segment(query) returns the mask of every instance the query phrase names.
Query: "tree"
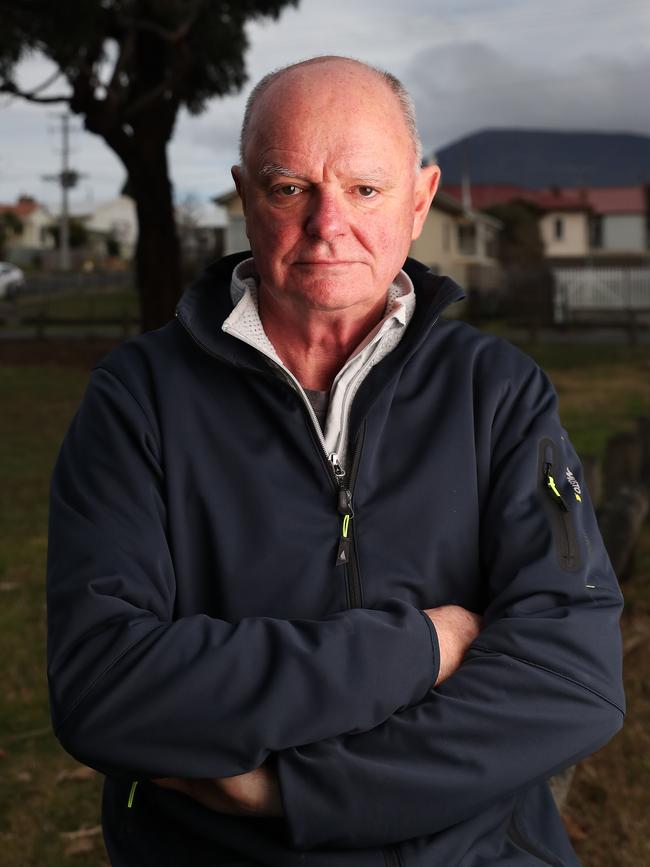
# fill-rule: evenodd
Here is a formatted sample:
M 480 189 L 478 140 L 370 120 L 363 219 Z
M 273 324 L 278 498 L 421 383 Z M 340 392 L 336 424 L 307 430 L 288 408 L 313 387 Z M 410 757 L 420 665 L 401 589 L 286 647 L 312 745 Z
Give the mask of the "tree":
M 24 228 L 21 219 L 13 212 L 8 210 L 0 213 L 0 260 L 4 259 L 6 255 L 6 245 L 11 239 L 22 234 Z
M 498 258 L 505 271 L 506 295 L 506 314 L 513 323 L 523 323 L 531 328 L 531 339 L 536 340 L 537 328 L 553 320 L 553 300 L 554 282 L 552 273 L 545 258 L 545 249 L 539 226 L 540 209 L 528 202 L 520 200 L 488 207 L 485 211 L 503 222 L 498 243 Z
M 87 244 L 89 239 L 88 235 L 88 231 L 84 223 L 78 219 L 73 218 L 69 220 L 69 244 L 71 249 L 77 249 L 83 247 Z M 59 223 L 51 225 L 48 230 L 55 243 L 56 247 L 59 247 L 61 231 Z
M 514 266 L 528 267 L 541 265 L 544 259 L 544 245 L 539 228 L 539 209 L 530 203 L 523 201 L 514 201 L 506 203 L 495 205 L 485 209 L 486 212 L 500 220 L 502 224 L 498 242 L 498 257 L 501 264 L 506 268 Z
M 54 5 L 48 0 L 0 1 L 0 91 L 37 103 L 67 103 L 72 111 L 83 117 L 86 130 L 101 136 L 123 163 L 138 214 L 139 232 L 136 254 L 136 273 L 141 299 L 143 330 L 157 327 L 170 319 L 181 288 L 180 253 L 174 217 L 172 189 L 168 170 L 167 149 L 181 105 L 195 115 L 204 109 L 209 98 L 239 91 L 246 80 L 244 57 L 248 44 L 245 28 L 247 20 L 263 17 L 277 18 L 284 7 L 298 0 L 90 0 L 62 0 Z M 56 74 L 29 92 L 19 89 L 14 72 L 18 63 L 32 52 L 40 52 L 56 64 Z M 61 93 L 50 95 L 50 87 L 58 77 L 65 81 Z

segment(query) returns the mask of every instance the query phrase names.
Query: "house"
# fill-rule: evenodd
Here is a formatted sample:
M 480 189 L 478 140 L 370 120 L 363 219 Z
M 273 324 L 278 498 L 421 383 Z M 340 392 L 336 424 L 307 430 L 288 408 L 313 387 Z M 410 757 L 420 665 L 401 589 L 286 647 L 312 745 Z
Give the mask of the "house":
M 639 321 L 647 319 L 650 313 L 650 240 L 648 216 L 648 189 L 643 186 L 565 187 L 561 188 L 533 189 L 503 184 L 478 184 L 471 187 L 472 204 L 479 209 L 499 204 L 521 201 L 529 203 L 537 209 L 540 234 L 544 244 L 546 258 L 554 277 L 552 307 L 554 322 Z M 460 195 L 460 185 L 445 187 L 448 193 Z
M 135 204 L 131 196 L 121 195 L 110 200 L 103 202 L 82 214 L 78 217 L 83 223 L 88 232 L 91 244 L 96 254 L 118 257 L 125 260 L 129 260 L 133 257 L 138 234 L 138 222 Z
M 49 230 L 53 222 L 53 218 L 46 206 L 29 196 L 22 194 L 14 204 L 0 204 L 0 214 L 10 213 L 17 217 L 22 226 L 22 231 L 10 237 L 6 245 L 6 257 L 18 265 L 32 264 L 33 260 L 44 251 L 53 249 L 55 245 L 54 237 Z
M 202 266 L 212 260 L 220 258 L 223 254 L 224 236 L 228 222 L 225 208 L 213 202 L 201 202 L 189 196 L 175 208 L 177 229 L 183 255 L 184 262 L 191 266 Z
M 242 204 L 237 191 L 234 189 L 212 199 L 214 203 L 224 209 L 226 222 L 224 230 L 223 251 L 225 255 L 250 249 L 250 245 L 246 234 L 245 219 Z
M 546 258 L 553 264 L 637 264 L 650 260 L 650 240 L 648 234 L 648 211 L 646 189 L 643 185 L 620 187 L 553 187 L 545 189 L 531 189 L 509 184 L 476 184 L 471 186 L 471 203 L 479 210 L 496 205 L 519 201 L 528 202 L 539 210 L 539 229 L 545 248 Z M 444 188 L 448 194 L 461 196 L 461 185 L 449 185 Z
M 427 265 L 435 273 L 449 276 L 468 289 L 491 289 L 497 287 L 499 270 L 496 258 L 496 243 L 500 222 L 494 218 L 476 211 L 466 211 L 459 200 L 443 192 L 438 192 L 423 226 L 421 236 L 412 243 L 409 254 Z M 228 220 L 225 231 L 224 254 L 249 249 L 249 244 L 246 234 L 243 210 L 238 194 L 233 190 L 218 197 L 214 201 L 225 208 Z
M 420 237 L 412 242 L 409 255 L 425 264 L 435 273 L 449 276 L 467 290 L 492 290 L 498 287 L 500 271 L 496 257 L 496 244 L 501 222 L 495 218 L 476 210 L 466 209 L 461 200 L 440 190 L 436 195 L 424 223 Z

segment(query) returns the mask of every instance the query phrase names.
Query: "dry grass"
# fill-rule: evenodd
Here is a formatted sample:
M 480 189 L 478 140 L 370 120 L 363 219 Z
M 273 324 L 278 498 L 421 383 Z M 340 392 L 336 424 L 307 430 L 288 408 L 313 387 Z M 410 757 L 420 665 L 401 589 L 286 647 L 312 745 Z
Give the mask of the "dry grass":
M 577 852 L 586 867 L 643 867 L 650 864 L 650 527 L 646 526 L 638 549 L 634 577 L 623 585 L 626 607 L 623 619 L 623 630 L 625 650 L 624 673 L 628 712 L 624 728 L 612 743 L 579 765 L 564 814 Z

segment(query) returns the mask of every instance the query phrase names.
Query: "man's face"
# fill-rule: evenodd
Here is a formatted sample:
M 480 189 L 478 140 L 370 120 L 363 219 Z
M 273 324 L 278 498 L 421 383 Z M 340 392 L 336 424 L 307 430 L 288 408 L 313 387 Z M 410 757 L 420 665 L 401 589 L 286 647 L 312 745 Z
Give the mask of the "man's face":
M 377 304 L 403 264 L 412 239 L 418 235 L 437 183 L 437 168 L 414 172 L 414 149 L 396 98 L 387 85 L 359 66 L 333 61 L 308 66 L 286 73 L 261 96 L 253 114 L 244 170 L 232 169 L 244 205 L 248 235 L 260 278 L 260 292 L 270 294 L 278 304 L 332 311 Z

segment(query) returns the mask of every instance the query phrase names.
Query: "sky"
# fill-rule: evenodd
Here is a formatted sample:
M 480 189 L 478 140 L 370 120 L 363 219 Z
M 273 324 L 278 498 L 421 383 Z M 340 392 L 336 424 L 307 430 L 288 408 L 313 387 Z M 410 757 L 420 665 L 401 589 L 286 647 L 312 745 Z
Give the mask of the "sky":
M 420 132 L 426 155 L 471 132 L 494 127 L 634 132 L 650 134 L 650 1 L 642 0 L 465 0 L 301 0 L 297 7 L 286 8 L 279 20 L 248 24 L 249 50 L 246 58 L 249 80 L 240 94 L 211 102 L 199 117 L 181 111 L 170 148 L 170 168 L 177 201 L 206 201 L 231 189 L 230 166 L 237 161 L 237 140 L 245 99 L 255 81 L 274 68 L 318 54 L 344 54 L 386 68 L 401 79 L 414 96 Z M 57 185 L 42 177 L 61 169 L 61 106 L 36 106 L 0 95 L 0 202 L 10 202 L 23 192 L 55 207 L 60 196 Z M 84 131 L 79 117 L 72 120 L 71 163 L 84 177 L 70 195 L 74 209 L 83 210 L 117 195 L 125 177 L 121 165 L 101 139 Z M 35 56 L 21 64 L 18 80 L 26 88 L 43 82 L 53 69 L 44 58 Z

